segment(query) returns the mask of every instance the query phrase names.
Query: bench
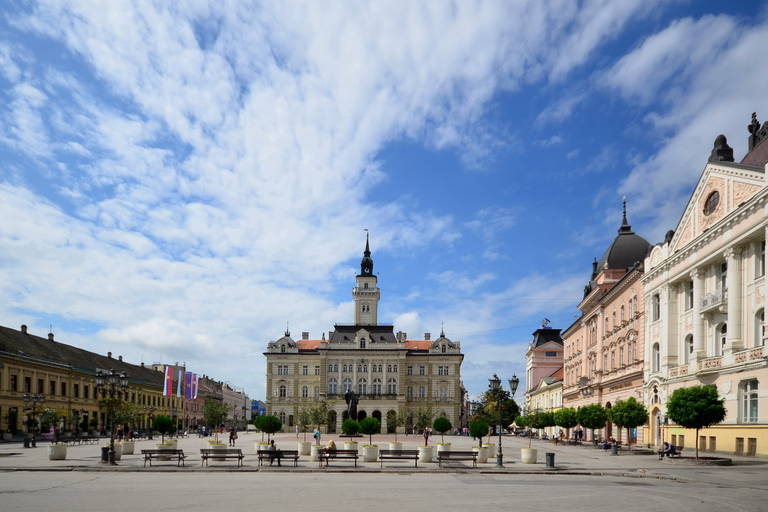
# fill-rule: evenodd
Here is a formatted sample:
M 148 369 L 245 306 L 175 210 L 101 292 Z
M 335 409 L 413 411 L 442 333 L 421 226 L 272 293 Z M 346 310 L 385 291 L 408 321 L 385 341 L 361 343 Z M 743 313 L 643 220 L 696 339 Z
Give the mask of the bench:
M 258 460 L 258 465 L 261 466 L 264 460 L 269 460 L 270 458 L 278 460 L 278 465 L 280 465 L 280 461 L 284 459 L 291 459 L 294 461 L 294 465 L 296 468 L 299 457 L 298 450 L 278 450 L 274 451 L 266 450 L 257 450 Z
M 187 458 L 181 449 L 172 450 L 150 449 L 142 449 L 141 453 L 144 457 L 144 466 L 145 468 L 148 461 L 152 467 L 152 461 L 162 460 L 166 461 L 174 459 L 178 461 L 176 466 L 184 465 L 184 459 Z
M 442 469 L 442 462 L 455 461 L 467 461 L 471 460 L 473 463 L 473 467 L 476 468 L 477 466 L 477 460 L 478 452 L 470 451 L 440 451 L 437 456 L 439 465 Z
M 358 451 L 356 450 L 340 450 L 336 449 L 338 450 L 327 452 L 329 451 L 318 451 L 318 459 L 321 467 L 324 460 L 329 461 L 332 459 L 354 459 L 355 467 L 357 467 Z
M 413 459 L 415 462 L 415 466 L 416 468 L 419 456 L 419 450 L 380 450 L 379 458 L 380 458 L 381 467 L 383 467 L 383 460 L 408 460 Z
M 682 456 L 682 451 L 685 447 L 674 447 L 674 449 L 672 453 L 668 455 L 668 457 L 672 457 L 679 458 Z M 663 459 L 665 455 L 663 451 L 663 449 L 659 449 L 658 452 L 659 456 L 659 460 L 663 460 Z
M 241 449 L 231 448 L 227 448 L 223 449 L 200 449 L 201 457 L 201 465 L 208 465 L 208 459 L 223 460 L 232 459 L 236 459 L 238 467 L 243 465 L 244 456 Z

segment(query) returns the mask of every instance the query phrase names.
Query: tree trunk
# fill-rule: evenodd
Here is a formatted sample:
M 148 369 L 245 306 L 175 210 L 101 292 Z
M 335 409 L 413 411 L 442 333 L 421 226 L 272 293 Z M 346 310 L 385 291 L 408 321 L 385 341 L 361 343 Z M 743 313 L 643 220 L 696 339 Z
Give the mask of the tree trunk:
M 695 448 L 696 460 L 698 460 L 699 456 L 699 450 L 698 452 L 699 444 L 698 440 L 699 436 L 699 430 L 697 427 L 696 432 Z

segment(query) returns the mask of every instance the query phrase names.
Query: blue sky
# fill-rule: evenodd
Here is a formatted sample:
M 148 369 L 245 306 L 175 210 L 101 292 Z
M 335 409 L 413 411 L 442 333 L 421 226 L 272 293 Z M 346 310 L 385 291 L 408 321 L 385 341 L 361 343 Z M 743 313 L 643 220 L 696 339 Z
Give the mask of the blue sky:
M 617 233 L 624 194 L 634 230 L 653 244 L 675 227 L 718 134 L 726 134 L 738 160 L 745 154 L 749 116 L 768 117 L 768 66 L 763 63 L 768 20 L 765 2 L 535 0 L 514 2 L 191 2 L 169 7 L 166 2 L 3 2 L 0 6 L 0 324 L 45 335 L 51 327 L 58 340 L 136 362 L 186 362 L 187 368 L 244 387 L 252 398 L 264 398 L 265 344 L 280 337 L 288 323 L 294 338 L 308 330 L 313 338 L 353 319 L 351 293 L 368 230 L 382 294 L 379 317 L 415 339 L 443 329 L 466 353 L 462 373 L 471 397 L 483 392 L 491 375 L 524 377 L 526 345 L 544 317 L 563 330 L 573 322 L 594 258 L 598 259 Z

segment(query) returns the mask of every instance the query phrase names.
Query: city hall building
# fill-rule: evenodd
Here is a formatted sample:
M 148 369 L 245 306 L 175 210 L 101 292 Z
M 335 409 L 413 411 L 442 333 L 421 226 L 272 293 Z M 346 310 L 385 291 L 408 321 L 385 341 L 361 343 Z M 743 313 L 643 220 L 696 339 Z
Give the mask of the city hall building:
M 265 355 L 267 359 L 266 400 L 267 413 L 278 416 L 285 426 L 293 426 L 301 408 L 323 400 L 333 403 L 326 430 L 331 433 L 339 432 L 348 410 L 343 394 L 352 390 L 358 397 L 358 421 L 370 415 L 382 422 L 382 432 L 387 432 L 386 417 L 403 412 L 411 416 L 403 431 L 410 433 L 413 429 L 413 422 L 419 409 L 431 407 L 434 416 L 446 416 L 455 428 L 460 426 L 464 392 L 461 381 L 461 365 L 463 358 L 459 342 L 453 342 L 442 333 L 434 341 L 427 332 L 422 340 L 410 340 L 404 332 L 395 333 L 392 325 L 378 323 L 378 309 L 380 294 L 367 239 L 365 251 L 352 293 L 354 301 L 354 324 L 335 324 L 333 330 L 319 339 L 311 339 L 308 332 L 302 333 L 301 339 L 294 340 L 287 331 L 282 338 L 269 343 Z

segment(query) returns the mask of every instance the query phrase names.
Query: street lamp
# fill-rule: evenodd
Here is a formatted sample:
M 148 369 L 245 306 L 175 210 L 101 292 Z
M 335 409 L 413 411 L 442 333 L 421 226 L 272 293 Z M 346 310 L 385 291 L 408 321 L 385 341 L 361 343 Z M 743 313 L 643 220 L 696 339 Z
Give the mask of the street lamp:
M 502 429 L 501 406 L 501 397 L 499 392 L 501 381 L 495 373 L 493 378 L 489 380 L 489 386 L 496 396 L 497 402 L 497 408 L 499 415 L 499 428 L 498 432 L 499 436 L 499 443 L 498 447 L 496 468 L 503 468 L 502 439 Z
M 149 406 L 144 406 L 145 411 L 146 410 L 149 417 L 149 423 L 148 432 L 147 436 L 149 440 L 152 440 L 152 421 L 154 417 L 154 412 L 157 408 L 153 405 Z
M 124 372 L 118 373 L 111 369 L 107 372 L 98 368 L 96 372 L 96 390 L 101 392 L 102 398 L 106 398 L 107 394 L 112 399 L 116 398 L 121 399 L 123 395 L 127 396 L 127 390 L 130 377 Z M 107 462 L 111 465 L 116 465 L 115 461 L 114 438 L 114 422 L 115 404 L 110 401 L 107 406 L 110 417 L 110 448 Z
M 84 411 L 83 409 L 78 410 L 74 408 L 72 408 L 72 415 L 74 423 L 75 429 L 75 438 L 79 437 L 78 436 L 79 418 L 80 420 L 81 415 L 83 415 Z
M 34 421 L 33 426 L 31 447 L 36 447 L 36 442 L 35 438 L 37 422 L 36 415 L 36 407 L 39 402 L 41 405 L 45 402 L 45 398 L 43 394 L 35 394 L 30 396 L 27 392 L 22 397 L 25 407 L 32 400 L 32 417 Z

